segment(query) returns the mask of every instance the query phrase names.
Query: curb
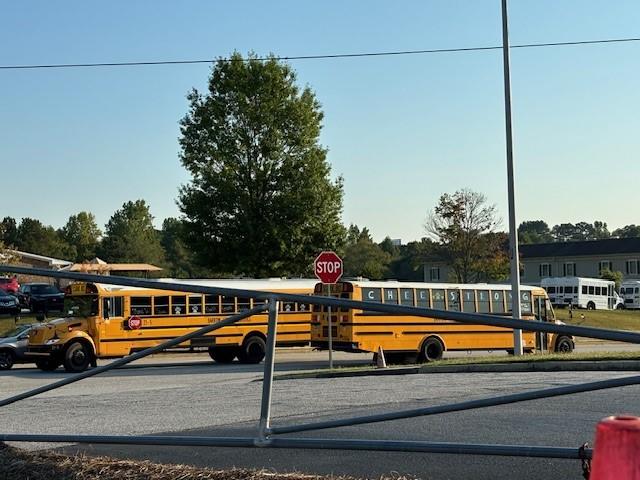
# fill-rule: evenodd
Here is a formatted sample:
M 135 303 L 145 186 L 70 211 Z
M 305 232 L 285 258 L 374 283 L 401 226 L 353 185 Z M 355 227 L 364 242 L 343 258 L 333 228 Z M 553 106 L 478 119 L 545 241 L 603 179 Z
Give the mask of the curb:
M 312 378 L 334 378 L 370 376 L 425 374 L 452 373 L 499 373 L 522 372 L 588 371 L 640 371 L 640 361 L 634 360 L 621 360 L 619 361 L 560 361 L 481 364 L 430 366 L 422 366 L 364 370 L 344 372 L 334 371 L 284 374 L 274 376 L 274 380 L 288 380 Z

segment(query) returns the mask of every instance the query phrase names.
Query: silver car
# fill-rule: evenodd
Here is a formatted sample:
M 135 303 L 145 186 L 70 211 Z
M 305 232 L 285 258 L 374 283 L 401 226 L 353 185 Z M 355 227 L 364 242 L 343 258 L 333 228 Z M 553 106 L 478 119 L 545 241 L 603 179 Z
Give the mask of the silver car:
M 27 348 L 28 338 L 32 325 L 20 325 L 0 338 L 0 370 L 8 370 L 16 363 L 28 363 L 33 362 L 33 359 L 28 359 L 25 355 Z

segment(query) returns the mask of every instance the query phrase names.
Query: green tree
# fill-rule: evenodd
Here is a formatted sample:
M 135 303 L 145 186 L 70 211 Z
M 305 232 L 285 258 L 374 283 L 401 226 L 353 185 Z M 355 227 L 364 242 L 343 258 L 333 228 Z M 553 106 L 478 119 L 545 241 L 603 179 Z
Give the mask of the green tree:
M 160 236 L 153 226 L 153 217 L 150 212 L 149 207 L 144 200 L 124 202 L 121 209 L 116 211 L 109 220 L 105 228 L 105 235 L 101 243 L 99 251 L 100 256 L 108 262 L 133 263 L 149 263 L 160 266 L 164 260 L 164 253 L 160 241 Z
M 207 270 L 195 264 L 193 252 L 187 247 L 184 241 L 185 234 L 183 222 L 179 219 L 170 217 L 163 221 L 161 236 L 161 244 L 165 253 L 165 269 L 171 277 L 178 278 L 193 278 L 219 276 L 219 274 Z
M 434 243 L 426 237 L 419 241 L 409 242 L 408 244 L 400 246 L 397 253 L 392 260 L 388 267 L 387 277 L 403 281 L 421 281 L 425 278 L 423 270 L 424 264 L 433 253 L 434 249 Z
M 17 228 L 15 248 L 27 252 L 50 257 L 65 259 L 73 257 L 74 249 L 70 247 L 53 227 L 43 225 L 39 220 L 26 217 L 24 217 Z
M 622 272 L 618 271 L 613 271 L 609 269 L 603 269 L 600 273 L 600 278 L 603 279 L 613 281 L 615 282 L 615 290 L 619 290 L 620 287 L 623 280 L 623 276 Z
M 18 234 L 17 223 L 15 219 L 11 217 L 7 216 L 0 222 L 0 240 L 4 243 L 6 247 L 15 247 L 18 241 Z
M 344 250 L 343 257 L 343 262 L 344 276 L 349 277 L 364 277 L 373 280 L 382 279 L 387 271 L 388 266 L 392 256 L 373 241 L 366 226 L 360 231 L 356 225 L 351 225 L 349 229 L 349 242 Z
M 451 266 L 455 281 L 459 283 L 468 283 L 482 279 L 488 279 L 491 273 L 487 268 L 487 252 L 495 255 L 496 249 L 489 247 L 493 237 L 487 234 L 492 233 L 499 223 L 495 205 L 488 205 L 485 195 L 467 189 L 463 189 L 452 194 L 445 193 L 440 198 L 438 204 L 429 214 L 425 226 L 426 231 L 437 244 L 434 254 L 438 259 L 443 260 Z M 489 257 L 497 261 L 501 259 Z M 491 271 L 497 270 L 492 267 Z
M 618 238 L 635 238 L 640 237 L 640 225 L 631 224 L 615 230 L 612 232 L 612 236 Z
M 331 180 L 331 170 L 326 158 L 327 151 L 318 143 L 323 114 L 313 92 L 308 88 L 298 89 L 294 70 L 274 58 L 263 61 L 250 54 L 247 59 L 235 52 L 229 61 L 219 62 L 214 68 L 209 79 L 208 91 L 204 94 L 194 90 L 188 96 L 191 108 L 181 122 L 181 162 L 191 175 L 191 182 L 180 190 L 179 206 L 183 214 L 187 242 L 197 253 L 200 263 L 215 270 L 259 276 L 310 274 L 313 258 L 322 249 L 338 249 L 344 241 L 345 230 L 340 221 L 343 191 L 342 179 Z
M 518 240 L 520 244 L 532 244 L 552 242 L 553 240 L 548 224 L 542 220 L 534 220 L 532 221 L 525 221 L 520 224 L 518 228 Z
M 604 239 L 611 237 L 606 223 L 600 221 L 596 221 L 592 224 L 585 222 L 578 222 L 575 224 L 569 223 L 565 223 L 557 225 L 552 228 L 551 233 L 555 241 L 559 242 L 574 241 L 580 241 Z
M 75 249 L 75 254 L 74 261 L 80 262 L 94 258 L 97 253 L 101 232 L 96 223 L 95 216 L 91 213 L 83 211 L 75 215 L 70 216 L 67 222 L 60 231 L 60 235 L 69 245 Z

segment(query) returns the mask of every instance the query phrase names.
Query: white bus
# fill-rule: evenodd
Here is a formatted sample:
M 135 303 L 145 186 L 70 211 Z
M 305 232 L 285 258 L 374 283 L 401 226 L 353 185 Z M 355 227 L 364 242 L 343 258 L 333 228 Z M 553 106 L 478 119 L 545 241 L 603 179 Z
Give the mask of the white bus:
M 550 278 L 542 278 L 541 285 L 547 292 L 549 298 L 553 306 L 580 308 L 591 309 L 589 310 L 602 309 L 623 308 L 621 299 L 614 290 L 615 282 L 607 280 L 590 278 L 576 277 L 554 277 Z
M 628 280 L 623 282 L 621 286 L 620 293 L 624 301 L 624 308 L 633 309 L 640 309 L 640 280 Z

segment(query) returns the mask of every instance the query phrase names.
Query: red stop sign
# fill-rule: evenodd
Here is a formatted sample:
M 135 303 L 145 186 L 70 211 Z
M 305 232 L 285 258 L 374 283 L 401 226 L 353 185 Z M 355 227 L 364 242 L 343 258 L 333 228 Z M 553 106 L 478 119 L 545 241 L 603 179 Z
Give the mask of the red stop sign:
M 320 253 L 314 262 L 314 272 L 316 277 L 324 284 L 334 284 L 339 280 L 343 273 L 343 263 L 341 258 L 333 251 L 325 251 Z
M 130 316 L 128 320 L 128 328 L 132 330 L 136 330 L 141 328 L 142 324 L 142 320 L 140 317 L 136 316 Z

